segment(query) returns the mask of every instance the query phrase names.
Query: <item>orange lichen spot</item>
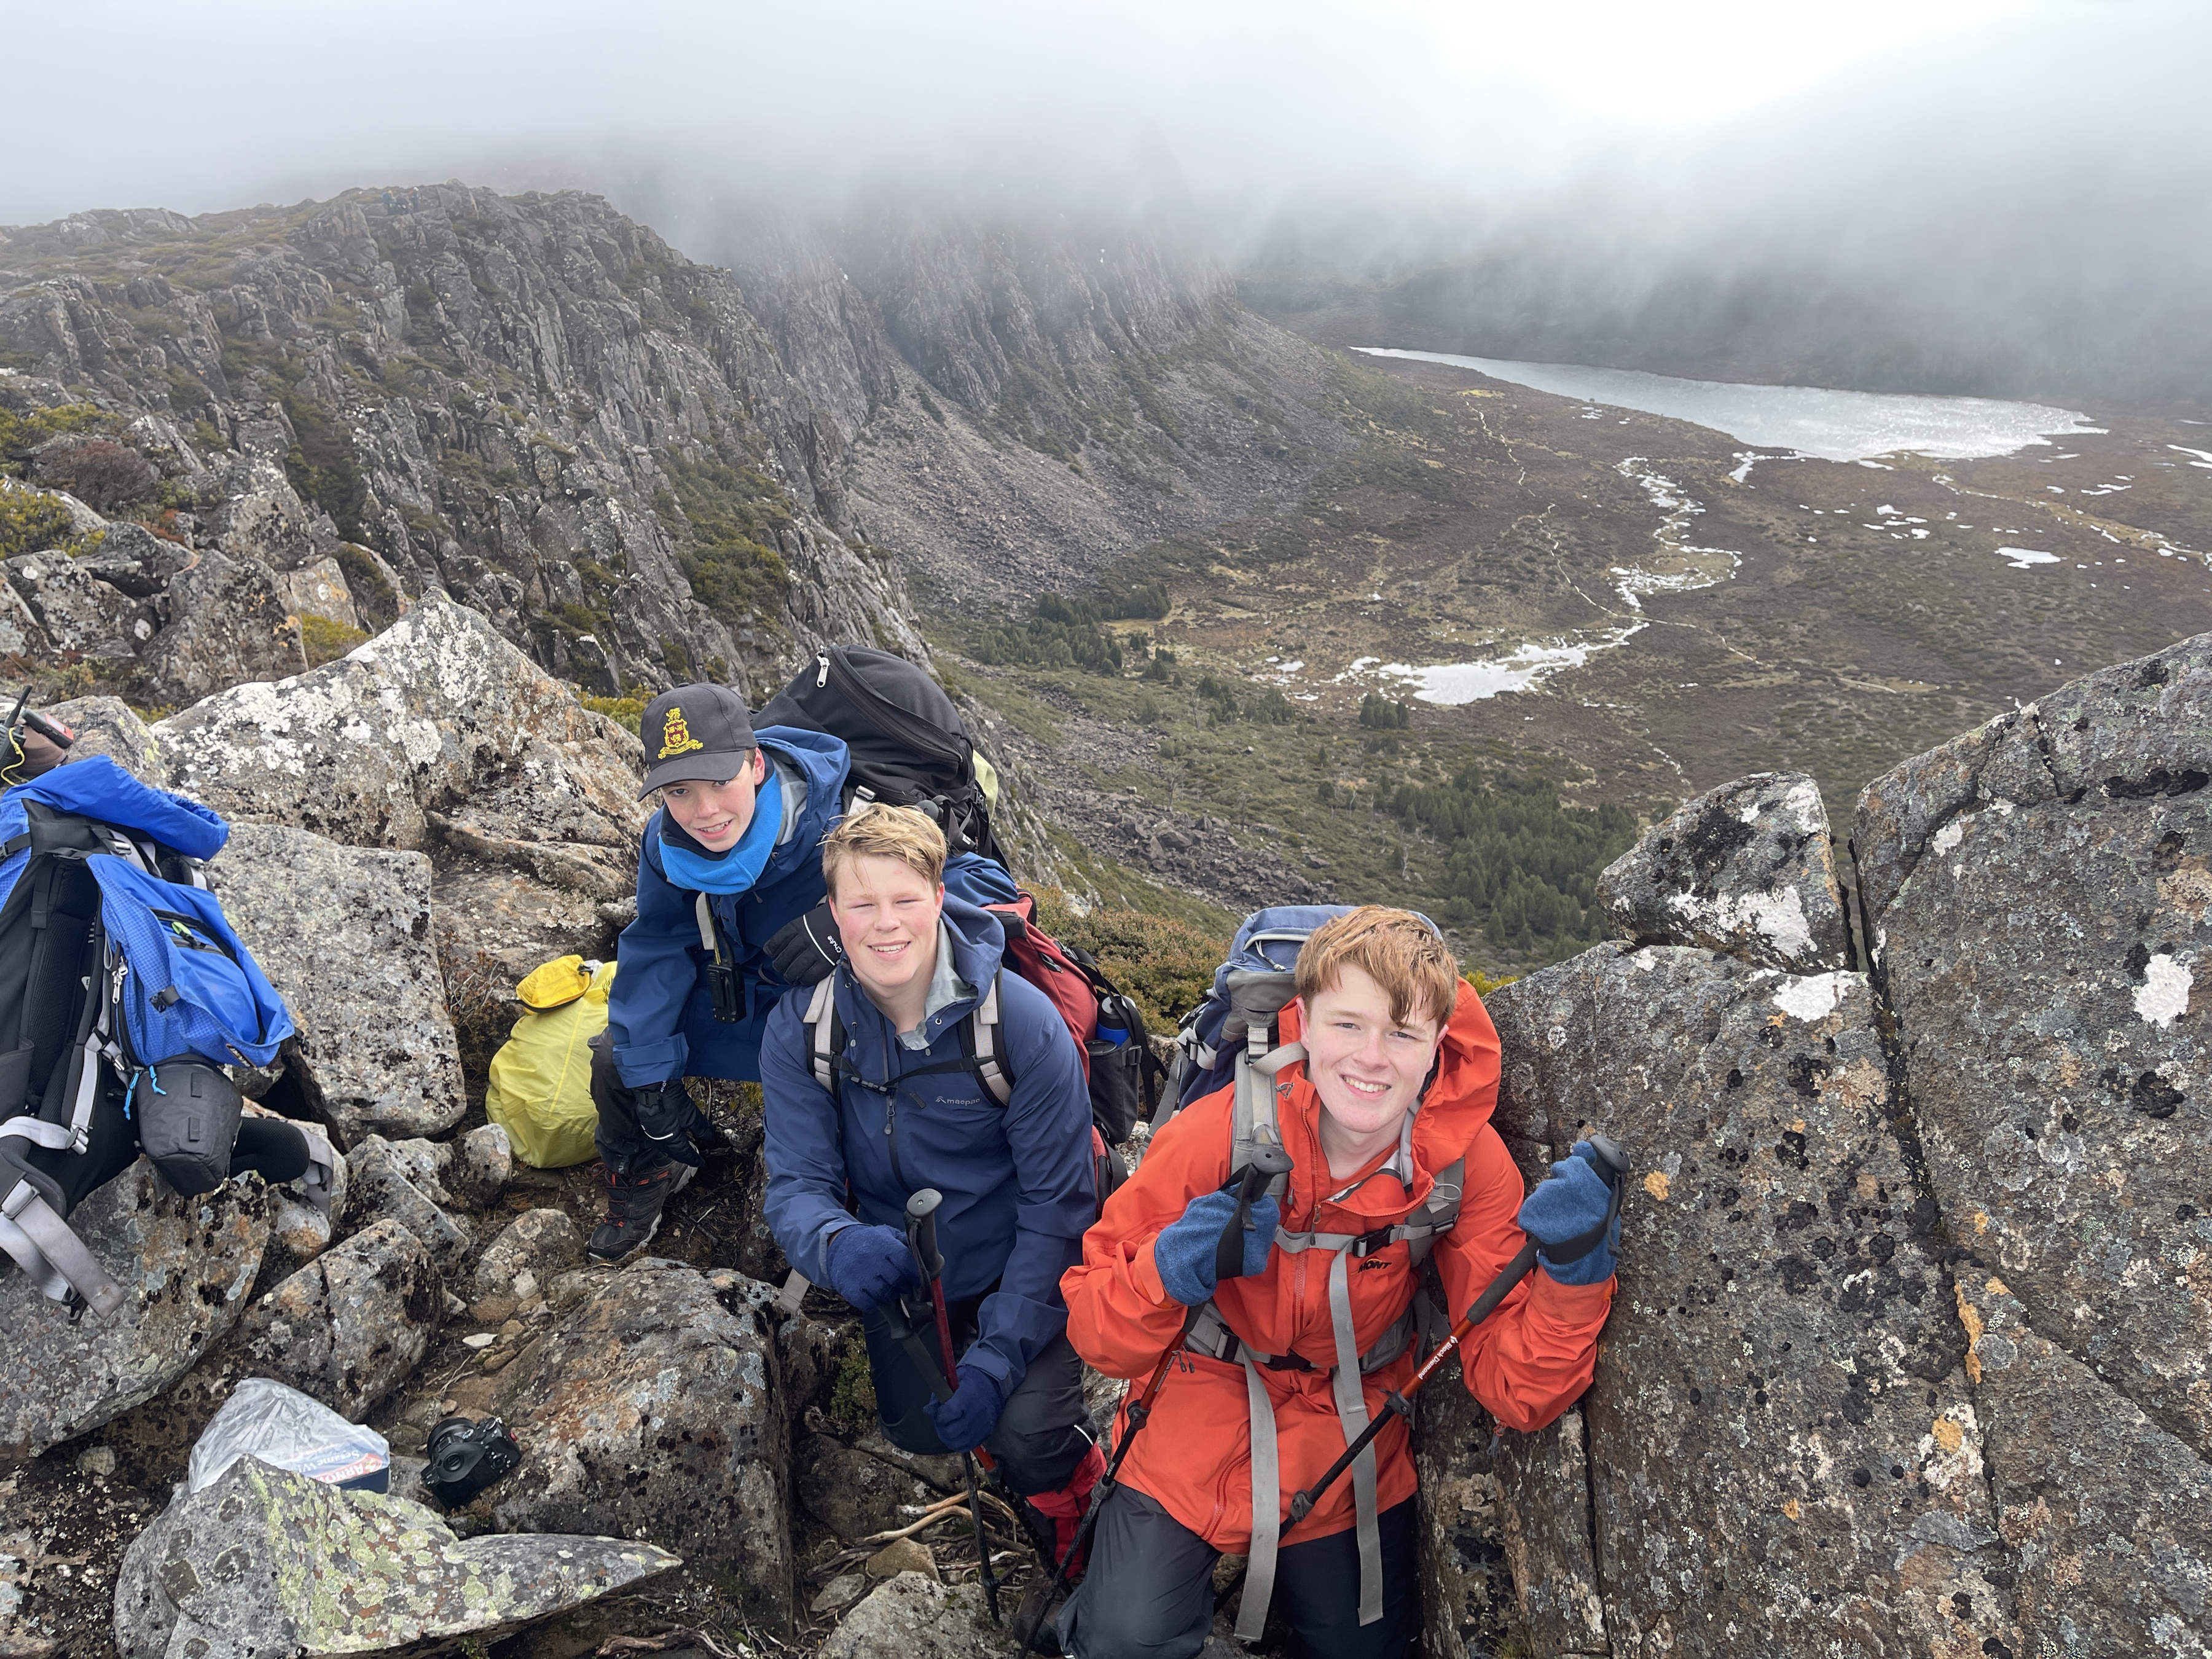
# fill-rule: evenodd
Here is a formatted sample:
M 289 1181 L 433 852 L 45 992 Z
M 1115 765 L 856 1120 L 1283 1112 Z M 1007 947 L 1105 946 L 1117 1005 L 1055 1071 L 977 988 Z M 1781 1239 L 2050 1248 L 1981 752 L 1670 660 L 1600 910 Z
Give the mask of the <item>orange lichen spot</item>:
M 1975 1349 L 1984 1330 L 1984 1323 L 1978 1310 L 1968 1301 L 1963 1286 L 1954 1285 L 1954 1296 L 1960 1321 L 1967 1334 L 1969 1343 L 1965 1363 L 1969 1381 L 1978 1385 L 1982 1378 L 1982 1368 Z
M 1782 1507 L 1783 1513 L 1794 1522 L 1802 1521 L 1802 1506 L 1798 1500 L 1793 1498 L 1784 1502 Z
M 1963 1441 L 1963 1431 L 1960 1425 L 1948 1415 L 1936 1418 L 1930 1431 L 1937 1445 L 1947 1454 L 1954 1454 L 1959 1451 Z
M 1656 1200 L 1664 1202 L 1669 1198 L 1671 1184 L 1669 1176 L 1663 1171 L 1655 1170 L 1647 1175 L 1642 1183 L 1645 1191 Z
M 1984 1288 L 1987 1294 L 1993 1297 L 2011 1295 L 2008 1289 L 2001 1279 L 1992 1276 L 1986 1280 Z
M 1990 1218 L 1987 1212 L 1977 1211 L 1973 1218 L 1975 1229 L 1978 1233 L 1987 1233 L 1990 1224 Z

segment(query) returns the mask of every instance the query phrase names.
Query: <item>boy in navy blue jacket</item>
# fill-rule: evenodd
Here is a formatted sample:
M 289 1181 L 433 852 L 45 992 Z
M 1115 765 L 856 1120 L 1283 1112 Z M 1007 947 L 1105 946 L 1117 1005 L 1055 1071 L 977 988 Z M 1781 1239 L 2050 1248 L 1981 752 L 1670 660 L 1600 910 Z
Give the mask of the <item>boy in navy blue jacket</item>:
M 1064 1021 L 1042 991 L 1000 967 L 1004 939 L 996 917 L 945 891 L 945 841 L 935 824 L 917 811 L 878 806 L 859 811 L 829 835 L 822 851 L 830 905 L 843 947 L 831 992 L 844 1040 L 818 1057 L 806 999 L 787 997 L 770 1018 L 762 1054 L 769 1224 L 794 1267 L 860 1308 L 882 1427 L 893 1443 L 922 1455 L 988 1447 L 1008 1486 L 1048 1521 L 1064 1549 L 1104 1462 L 1088 1433 L 1079 1360 L 1068 1343 L 1060 1284 L 1096 1213 L 1090 1099 L 1079 1055 Z M 906 1200 L 924 1187 L 939 1190 L 938 1233 L 955 1354 L 938 1353 L 933 1318 L 904 1232 Z M 1003 1106 L 981 1082 L 962 1030 L 996 982 L 1000 1018 L 988 1049 L 1003 1056 L 1012 1092 Z M 907 1297 L 931 1362 L 957 1361 L 957 1390 L 938 1401 L 912 1347 L 894 1340 L 888 1304 Z
M 824 899 L 819 845 L 842 806 L 849 763 L 844 743 L 824 733 L 775 726 L 756 732 L 744 700 L 724 687 L 694 683 L 655 697 L 640 721 L 649 763 L 642 793 L 660 793 L 661 805 L 642 834 L 637 884 L 638 915 L 622 933 L 605 1036 L 596 1042 L 591 1084 L 599 1115 L 596 1138 L 608 1180 L 608 1218 L 591 1235 L 589 1255 L 612 1262 L 633 1254 L 653 1237 L 667 1198 L 690 1177 L 714 1136 L 683 1085 L 687 1076 L 755 1080 L 769 1013 L 789 988 L 816 983 L 828 972 L 838 949 Z M 1018 895 L 1010 878 L 995 861 L 969 853 L 950 861 L 945 876 L 955 892 L 978 903 L 1010 902 Z

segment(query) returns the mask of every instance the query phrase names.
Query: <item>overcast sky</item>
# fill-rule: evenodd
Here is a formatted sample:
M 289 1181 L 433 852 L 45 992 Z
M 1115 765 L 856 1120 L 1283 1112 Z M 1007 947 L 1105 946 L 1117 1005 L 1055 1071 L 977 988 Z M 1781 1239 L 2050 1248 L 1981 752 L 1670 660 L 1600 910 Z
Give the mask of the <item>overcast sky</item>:
M 2203 0 L 1547 0 L 1317 3 L 1313 0 L 973 0 L 775 3 L 441 0 L 72 0 L 63 5 L 7 0 L 10 118 L 17 163 L 0 176 L 0 222 L 35 222 L 89 207 L 159 204 L 194 211 L 322 194 L 346 186 L 458 175 L 498 183 L 592 183 L 665 166 L 742 190 L 822 189 L 887 165 L 974 181 L 1006 177 L 1194 192 L 1202 201 L 1363 200 L 1388 187 L 1509 204 L 1577 180 L 1650 180 L 1638 189 L 1717 200 L 1788 156 L 1811 191 L 1859 157 L 1896 156 L 1908 131 L 1915 167 L 2045 165 L 2054 149 L 2127 150 L 2130 126 L 2172 166 L 2203 103 Z

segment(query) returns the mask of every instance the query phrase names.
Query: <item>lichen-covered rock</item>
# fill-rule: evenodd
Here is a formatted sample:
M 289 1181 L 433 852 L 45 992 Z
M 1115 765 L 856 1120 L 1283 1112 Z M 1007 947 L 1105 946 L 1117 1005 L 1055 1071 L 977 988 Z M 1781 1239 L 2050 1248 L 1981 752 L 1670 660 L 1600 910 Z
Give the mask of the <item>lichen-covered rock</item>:
M 269 681 L 302 672 L 307 665 L 297 622 L 289 613 L 270 566 L 249 556 L 203 550 L 194 562 L 173 576 L 152 607 L 163 625 L 146 641 L 140 654 L 154 690 L 166 702 L 190 702 L 247 681 Z
M 2212 1469 L 2191 1446 L 2158 1425 L 2089 1367 L 2033 1328 L 2027 1310 L 1997 1275 L 1971 1261 L 1959 1271 L 1958 1306 L 1972 1341 L 1966 1367 L 1992 1430 L 1985 1450 L 1999 1505 L 1999 1527 L 2016 1563 L 2019 1622 L 2032 1636 L 2029 1653 L 2054 1656 L 2212 1652 Z
M 272 1196 L 270 1235 L 258 1283 L 276 1284 L 315 1259 L 330 1246 L 335 1233 L 330 1212 L 279 1191 Z
M 293 570 L 277 572 L 277 591 L 293 615 L 319 617 L 349 628 L 360 629 L 361 621 L 342 568 L 335 557 L 325 556 Z
M 113 1629 L 121 1659 L 241 1659 L 381 1651 L 447 1638 L 487 1640 L 681 1566 L 681 1559 L 648 1545 L 603 1537 L 494 1535 L 459 1540 L 433 1510 L 400 1497 L 340 1490 L 248 1456 L 199 1493 L 182 1492 L 129 1547 L 117 1583 Z
M 1824 1651 L 1832 1643 L 1877 1656 L 1978 1651 L 1990 1640 L 2018 1652 L 1952 1292 L 1935 1237 L 1936 1206 L 1917 1188 L 1890 1122 L 1890 1085 L 1866 980 L 1853 973 L 1788 975 L 1692 949 L 1608 945 L 1506 987 L 1488 1000 L 1505 1054 L 1498 1126 L 1528 1161 L 1560 1152 L 1584 1123 L 1616 1133 L 1637 1164 L 1624 1219 L 1620 1285 L 1584 1409 L 1590 1487 L 1518 1476 L 1504 1482 L 1524 1553 L 1522 1601 L 1537 1578 L 1588 1583 L 1581 1547 L 1547 1553 L 1542 1539 L 1572 1535 L 1592 1513 L 1606 1635 L 1614 1655 L 1756 1655 Z
M 206 1195 L 189 1198 L 175 1194 L 143 1159 L 87 1199 L 70 1218 L 73 1230 L 131 1297 L 112 1318 L 70 1321 L 66 1308 L 40 1295 L 10 1262 L 0 1274 L 0 1328 L 8 1332 L 0 1373 L 0 1462 L 35 1455 L 46 1448 L 99 1426 L 169 1387 L 239 1321 L 269 1234 L 269 1200 L 258 1177 L 236 1178 Z
M 137 653 L 142 636 L 133 628 L 142 620 L 137 603 L 60 551 L 49 551 L 21 555 L 0 563 L 0 571 L 34 615 L 48 644 L 56 651 L 112 661 L 128 661 Z
M 348 1154 L 349 1194 L 342 1224 L 354 1231 L 386 1218 L 400 1223 L 428 1249 L 445 1278 L 453 1281 L 465 1271 L 475 1243 L 466 1223 L 447 1213 L 436 1199 L 413 1178 L 417 1172 L 404 1154 L 380 1137 L 369 1136 Z
M 1488 1452 L 1493 1431 L 1492 1420 L 1467 1390 L 1455 1368 L 1448 1364 L 1419 1395 L 1413 1447 L 1419 1478 L 1419 1576 L 1429 1659 L 1482 1659 L 1536 1624 L 1516 1603 L 1515 1578 L 1505 1557 L 1498 1485 Z M 1533 1632 L 1530 1644 L 1538 1654 L 1559 1650 Z
M 95 550 L 76 561 L 82 568 L 132 599 L 144 600 L 158 596 L 178 573 L 191 567 L 198 557 L 193 550 L 176 541 L 157 536 L 141 524 L 113 521 L 107 526 Z
M 647 1257 L 631 1264 L 499 1374 L 498 1407 L 523 1449 L 523 1463 L 489 1494 L 495 1523 L 508 1529 L 586 1529 L 655 1540 L 696 1561 L 724 1567 L 764 1616 L 787 1618 L 793 1601 L 793 1561 L 787 1512 L 788 1436 L 778 1390 L 773 1338 L 764 1313 L 732 1314 L 695 1269 Z
M 504 995 L 537 967 L 570 953 L 599 960 L 612 958 L 620 926 L 611 926 L 600 915 L 601 902 L 573 887 L 550 885 L 514 869 L 472 860 L 438 871 L 432 893 L 437 944 L 443 960 L 475 966 Z
M 167 770 L 157 744 L 146 723 L 119 698 L 95 696 L 54 703 L 46 708 L 46 714 L 76 735 L 76 740 L 67 753 L 70 763 L 104 753 L 142 781 L 158 787 L 167 787 Z
M 906 1571 L 887 1579 L 847 1613 L 820 1650 L 822 1659 L 977 1659 L 978 1656 L 1017 1653 L 1019 1648 L 1003 1630 L 990 1624 L 980 1590 L 970 1585 L 948 1587 L 921 1571 Z
M 481 1210 L 493 1203 L 512 1176 L 514 1166 L 512 1141 L 505 1127 L 483 1123 L 448 1145 L 450 1158 L 443 1174 L 444 1183 L 455 1201 L 468 1209 Z
M 521 1275 L 527 1274 L 535 1291 L 541 1295 L 560 1272 L 575 1267 L 582 1259 L 583 1237 L 576 1222 L 564 1212 L 547 1207 L 523 1212 L 488 1244 L 475 1261 L 469 1289 L 475 1297 L 512 1297 L 526 1300 L 517 1285 Z
M 289 1383 L 356 1420 L 389 1395 L 418 1365 L 446 1307 L 443 1280 L 428 1248 L 398 1221 L 386 1218 L 334 1246 L 258 1297 L 241 1324 L 234 1346 L 247 1367 Z
M 2094 790 L 2073 805 L 2056 799 L 2016 809 L 2002 799 L 1946 822 L 1879 922 L 1880 966 L 1893 1007 L 1930 1182 L 1954 1232 L 1990 1261 L 2038 1320 L 2160 1419 L 2186 1427 L 2199 1449 L 2212 1449 L 2212 1290 L 2196 1269 L 2212 1238 L 2201 1156 L 2212 1107 L 2212 1046 L 2205 1030 L 2212 966 L 2212 796 L 2112 799 Z
M 36 615 L 11 583 L 0 579 L 0 657 L 48 655 L 54 649 Z
M 1735 956 L 1754 965 L 1805 974 L 1850 967 L 1849 928 L 1835 872 L 1829 825 L 1816 783 L 1804 774 L 1765 773 L 1736 780 L 1683 805 L 1600 875 L 1598 897 L 1617 932 L 1638 943 L 1699 946 Z
M 340 845 L 307 830 L 241 822 L 210 868 L 210 879 L 233 925 L 291 1010 L 299 1035 L 286 1048 L 287 1065 L 298 1064 L 307 1097 L 349 1145 L 368 1134 L 420 1135 L 449 1129 L 467 1110 L 457 1043 L 430 936 L 430 865 L 422 854 Z
M 570 689 L 542 671 L 473 611 L 431 597 L 349 656 L 288 681 L 236 686 L 165 720 L 158 726 L 178 787 L 234 819 L 291 823 L 350 845 L 417 849 L 434 842 L 429 814 L 437 812 L 505 859 L 533 855 L 593 882 L 634 881 L 636 839 L 647 816 L 636 802 L 642 747 L 627 730 L 578 704 Z

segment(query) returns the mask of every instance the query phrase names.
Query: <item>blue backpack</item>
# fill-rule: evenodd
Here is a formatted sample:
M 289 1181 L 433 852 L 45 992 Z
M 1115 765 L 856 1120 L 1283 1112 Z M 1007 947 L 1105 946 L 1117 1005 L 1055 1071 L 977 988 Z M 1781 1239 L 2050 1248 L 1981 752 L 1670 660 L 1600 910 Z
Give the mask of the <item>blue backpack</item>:
M 1294 967 L 1305 939 L 1323 923 L 1349 911 L 1350 906 L 1299 905 L 1267 908 L 1250 914 L 1237 932 L 1227 958 L 1218 967 L 1210 994 L 1181 1020 L 1175 1042 L 1176 1048 L 1155 1127 L 1197 1099 L 1231 1083 L 1237 1053 L 1245 1048 L 1260 1054 L 1273 1048 L 1276 1015 L 1292 995 Z
M 0 1244 L 50 1296 L 111 1314 L 125 1295 L 66 1226 L 66 1214 L 90 1188 L 73 1163 L 102 1164 L 116 1133 L 100 1115 L 119 1108 L 130 1139 L 180 1192 L 209 1191 L 226 1176 L 241 1103 L 222 1066 L 269 1064 L 295 1026 L 283 1002 L 225 919 L 201 867 L 228 840 L 228 826 L 206 807 L 143 785 L 107 757 L 88 757 L 0 794 Z M 103 1158 L 87 1158 L 99 1139 Z

